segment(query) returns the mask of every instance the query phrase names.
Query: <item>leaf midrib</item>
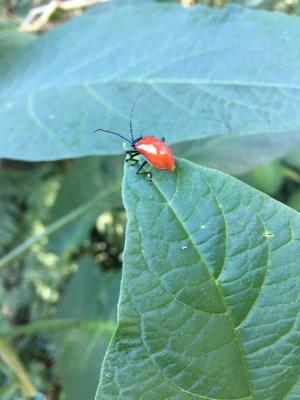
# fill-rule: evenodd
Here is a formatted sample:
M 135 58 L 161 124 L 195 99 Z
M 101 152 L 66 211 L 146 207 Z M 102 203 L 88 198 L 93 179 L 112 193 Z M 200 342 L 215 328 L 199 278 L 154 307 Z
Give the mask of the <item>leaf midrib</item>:
M 157 84 L 194 85 L 217 86 L 232 86 L 256 88 L 260 88 L 265 89 L 265 88 L 278 89 L 287 89 L 300 90 L 300 85 L 272 82 L 254 81 L 250 82 L 239 80 L 214 79 L 214 80 L 179 78 L 167 78 L 141 77 L 134 78 L 130 77 L 126 78 L 122 78 L 90 80 L 86 80 L 83 82 L 73 82 L 61 84 L 53 84 L 40 86 L 32 90 L 33 93 L 57 89 L 61 90 L 62 89 L 79 88 L 87 83 L 89 86 L 106 85 L 110 84 L 114 85 L 135 84 L 141 84 L 145 85 L 148 84 L 153 85 Z M 14 92 L 21 96 L 25 95 L 21 88 L 21 90 Z M 7 95 L 4 88 L 1 94 L 5 99 Z M 26 88 L 24 92 L 28 93 L 28 88 Z
M 198 247 L 189 232 L 185 224 L 177 213 L 175 209 L 161 190 L 153 179 L 153 185 L 157 190 L 171 210 L 179 223 L 189 239 L 196 252 L 199 256 L 200 260 L 202 260 L 205 267 L 210 278 L 218 293 L 224 309 L 225 313 L 224 313 L 227 317 L 235 339 L 239 349 L 240 350 L 241 360 L 244 367 L 244 370 L 248 385 L 248 390 L 250 395 L 253 400 L 255 400 L 253 389 L 248 370 L 246 360 L 239 335 L 235 328 L 234 324 L 227 306 L 223 298 L 220 288 L 209 269 L 206 261 L 203 257 L 198 248 Z M 211 186 L 207 183 L 209 189 L 212 195 L 214 195 L 211 190 Z M 205 178 L 202 174 L 203 179 L 207 182 Z M 178 176 L 176 178 L 178 181 Z M 172 195 L 172 200 L 174 197 Z

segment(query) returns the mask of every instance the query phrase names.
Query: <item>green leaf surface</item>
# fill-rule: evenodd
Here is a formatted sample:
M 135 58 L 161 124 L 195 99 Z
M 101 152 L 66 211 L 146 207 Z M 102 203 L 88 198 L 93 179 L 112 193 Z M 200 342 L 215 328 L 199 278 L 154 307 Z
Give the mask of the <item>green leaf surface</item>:
M 1 239 L 0 244 L 0 256 L 2 256 L 12 243 L 14 239 L 17 235 L 19 230 L 18 222 L 20 219 L 20 212 L 17 204 L 13 202 L 10 196 L 11 192 L 15 192 L 16 182 L 11 182 L 9 178 L 11 177 L 1 165 L 0 170 L 0 235 Z
M 298 17 L 300 14 L 300 1 L 298 0 L 296 4 L 295 11 L 295 13 Z
M 38 197 L 41 180 L 45 179 L 46 168 L 40 168 L 39 171 L 33 169 L 27 168 L 23 165 L 23 169 L 14 168 L 7 165 L 0 165 L 0 250 L 0 257 L 8 250 L 21 240 L 26 234 L 26 230 L 29 224 L 25 225 L 23 219 L 21 210 L 24 210 L 24 205 L 29 203 L 29 196 Z M 32 186 L 36 187 L 36 191 L 32 192 Z
M 0 201 L 0 234 L 1 238 L 0 247 L 0 256 L 2 256 L 6 249 L 11 243 L 14 237 L 17 236 L 18 230 L 17 221 L 20 216 L 18 208 L 13 204 L 12 204 L 2 199 Z
M 289 199 L 287 204 L 291 207 L 300 212 L 300 190 L 298 190 L 294 192 Z
M 119 292 L 120 276 L 120 271 L 103 272 L 91 257 L 83 257 L 80 262 L 78 270 L 71 278 L 66 287 L 56 315 L 60 320 L 64 318 L 86 321 L 77 327 L 61 332 L 49 332 L 48 337 L 54 341 L 58 350 L 57 370 L 67 399 L 78 400 L 93 400 L 99 377 L 100 366 L 106 349 L 115 327 L 117 301 Z
M 274 195 L 278 191 L 282 184 L 284 180 L 284 171 L 282 166 L 279 161 L 275 161 L 267 165 L 261 166 L 250 173 L 240 178 L 244 181 L 244 182 L 265 193 L 270 195 Z
M 106 354 L 96 400 L 153 400 L 217 399 L 270 400 L 295 399 L 300 375 L 299 299 L 300 281 L 300 217 L 298 213 L 230 176 L 178 159 L 176 172 L 154 171 L 154 182 L 151 186 L 144 177 L 136 176 L 133 169 L 128 168 L 124 182 L 123 192 L 128 221 L 124 260 L 124 272 L 121 288 L 118 326 Z
M 234 137 L 218 136 L 201 140 L 187 142 L 178 144 L 173 147 L 174 153 L 191 161 L 208 167 L 217 169 L 235 176 L 238 176 L 249 172 L 258 166 L 263 166 L 269 162 L 280 158 L 288 153 L 293 145 L 298 140 L 299 134 L 297 133 L 294 137 L 283 134 L 281 135 L 273 135 L 257 134 L 248 136 Z M 286 161 L 290 163 L 298 161 L 298 166 L 300 163 L 300 158 L 299 153 L 293 152 Z
M 285 162 L 293 167 L 294 167 L 299 170 L 300 170 L 300 147 L 297 148 L 286 156 L 284 159 Z
M 101 271 L 100 267 L 89 255 L 81 258 L 78 269 L 71 278 L 68 283 L 65 290 L 56 315 L 57 318 L 72 318 L 78 320 L 100 318 L 112 321 L 115 319 L 116 310 L 116 306 L 119 290 L 120 272 L 111 271 L 107 272 Z
M 1 125 L 0 156 L 30 160 L 48 160 L 96 154 L 121 153 L 122 145 L 107 134 L 89 135 L 95 128 L 100 127 L 127 133 L 129 124 L 129 111 L 138 94 L 143 94 L 136 108 L 134 126 L 136 134 L 148 133 L 167 137 L 168 144 L 220 135 L 227 137 L 268 134 L 274 137 L 284 136 L 288 142 L 299 141 L 300 116 L 298 112 L 299 104 L 300 73 L 299 69 L 300 51 L 297 40 L 300 33 L 300 26 L 297 18 L 280 14 L 249 10 L 234 6 L 223 9 L 213 9 L 200 6 L 185 9 L 178 4 L 151 2 L 121 2 L 113 1 L 94 8 L 83 15 L 44 35 L 34 43 L 6 58 L 0 66 L 0 111 Z
M 35 39 L 35 35 L 27 33 L 22 33 L 17 31 L 17 28 L 15 24 L 4 21 L 0 19 L 0 50 L 1 62 L 3 61 L 3 57 L 8 55 L 11 51 L 28 44 Z M 18 61 L 16 58 L 15 60 L 16 64 Z
M 50 237 L 48 245 L 49 249 L 57 254 L 61 254 L 72 249 L 81 244 L 87 238 L 92 226 L 95 224 L 96 218 L 103 210 L 118 206 L 121 206 L 121 199 L 119 194 L 121 185 L 122 161 L 119 157 L 102 158 L 96 157 L 90 157 L 81 159 L 75 161 L 66 175 L 63 180 L 56 200 L 51 211 L 50 223 L 59 219 L 78 207 L 94 198 L 101 193 L 108 196 L 94 205 L 90 211 L 63 228 Z

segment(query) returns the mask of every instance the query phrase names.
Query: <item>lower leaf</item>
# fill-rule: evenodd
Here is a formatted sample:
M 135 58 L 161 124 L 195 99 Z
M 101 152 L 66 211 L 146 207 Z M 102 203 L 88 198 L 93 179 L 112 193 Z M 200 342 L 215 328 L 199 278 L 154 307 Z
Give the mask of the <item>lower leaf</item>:
M 143 399 L 167 400 L 204 399 L 293 399 L 300 375 L 299 304 L 300 274 L 300 217 L 296 212 L 229 176 L 177 159 L 175 173 L 153 170 L 153 184 L 135 174 L 134 168 L 127 169 L 123 187 L 123 195 L 128 217 L 123 276 L 119 306 L 119 323 L 106 354 L 96 399 L 138 400 Z

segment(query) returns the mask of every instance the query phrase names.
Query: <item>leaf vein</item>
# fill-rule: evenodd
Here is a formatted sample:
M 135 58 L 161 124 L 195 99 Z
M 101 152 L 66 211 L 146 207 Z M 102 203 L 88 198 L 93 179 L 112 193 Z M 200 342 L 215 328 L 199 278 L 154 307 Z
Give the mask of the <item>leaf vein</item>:
M 235 327 L 226 304 L 223 298 L 220 286 L 216 282 L 209 268 L 208 267 L 207 262 L 203 259 L 202 255 L 192 237 L 191 237 L 187 228 L 180 217 L 177 213 L 174 207 L 169 203 L 167 198 L 157 185 L 156 185 L 154 180 L 154 184 L 157 190 L 169 205 L 170 208 L 173 212 L 178 222 L 182 227 L 186 233 L 199 257 L 203 262 L 207 270 L 209 275 L 219 294 L 220 301 L 221 301 L 230 325 L 241 355 L 241 360 L 243 364 L 244 368 L 245 375 L 247 379 L 248 385 L 248 389 L 253 399 L 255 399 L 253 389 L 248 370 L 248 368 L 245 356 L 241 342 L 239 334 Z M 211 190 L 209 184 L 208 186 Z

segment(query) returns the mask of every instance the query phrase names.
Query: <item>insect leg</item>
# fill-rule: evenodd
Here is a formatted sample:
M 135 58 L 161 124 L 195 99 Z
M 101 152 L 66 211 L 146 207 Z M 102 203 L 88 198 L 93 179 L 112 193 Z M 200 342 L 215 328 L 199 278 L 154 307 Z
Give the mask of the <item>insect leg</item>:
M 140 154 L 137 151 L 133 150 L 130 150 L 126 151 L 126 153 L 129 157 L 124 160 L 129 163 L 129 165 L 133 166 L 137 164 L 139 161 L 134 158 Z
M 161 140 L 164 144 L 165 142 L 165 137 L 162 137 Z
M 128 155 L 133 156 L 137 155 L 140 153 L 135 150 L 127 150 L 125 153 Z
M 141 172 L 141 171 L 145 166 L 148 162 L 146 161 L 144 161 L 139 167 L 136 172 L 137 175 L 147 175 L 149 178 L 149 182 L 152 182 L 152 172 L 148 171 Z

